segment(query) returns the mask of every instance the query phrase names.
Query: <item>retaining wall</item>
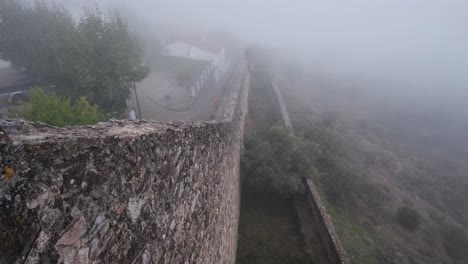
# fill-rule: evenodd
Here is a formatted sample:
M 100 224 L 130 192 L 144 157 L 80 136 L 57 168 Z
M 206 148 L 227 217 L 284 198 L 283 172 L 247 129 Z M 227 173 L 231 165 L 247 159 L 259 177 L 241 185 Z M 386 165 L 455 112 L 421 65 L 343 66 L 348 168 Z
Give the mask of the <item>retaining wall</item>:
M 328 257 L 329 263 L 334 264 L 350 264 L 351 262 L 347 255 L 345 250 L 336 231 L 329 215 L 327 212 L 325 207 L 318 192 L 313 184 L 312 180 L 307 180 L 306 193 L 307 201 L 312 211 L 312 215 L 315 221 L 314 225 L 315 224 L 322 240 L 322 245 Z
M 177 123 L 158 123 L 142 121 L 115 121 L 92 126 L 60 129 L 18 120 L 0 121 L 12 141 L 0 145 L 1 163 L 3 170 L 0 182 L 0 263 L 235 263 L 239 210 L 239 164 L 249 79 L 244 67 L 230 83 L 229 100 L 222 120 L 205 122 Z

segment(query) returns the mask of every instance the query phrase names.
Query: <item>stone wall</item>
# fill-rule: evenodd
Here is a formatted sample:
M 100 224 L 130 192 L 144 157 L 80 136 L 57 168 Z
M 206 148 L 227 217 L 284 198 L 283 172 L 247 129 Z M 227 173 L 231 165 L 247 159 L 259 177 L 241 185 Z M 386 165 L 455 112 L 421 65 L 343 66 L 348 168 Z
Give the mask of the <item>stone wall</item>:
M 12 141 L 0 144 L 1 162 L 3 170 L 0 182 L 0 263 L 234 263 L 235 259 L 239 210 L 239 163 L 249 80 L 248 73 L 242 69 L 232 81 L 228 103 L 222 120 L 205 122 L 183 123 L 165 123 L 117 121 L 92 126 L 60 129 L 16 120 L 0 122 Z
M 326 253 L 329 263 L 334 264 L 350 264 L 351 262 L 345 251 L 340 239 L 329 216 L 318 192 L 312 180 L 306 180 L 306 192 L 307 202 L 311 211 L 311 215 L 314 220 L 315 230 L 318 230 L 323 248 Z M 295 134 L 292 126 L 287 109 L 279 89 L 274 79 L 272 82 L 272 88 L 274 91 L 277 98 L 276 102 L 280 107 L 284 124 L 287 129 L 289 129 L 291 134 Z M 300 223 L 302 225 L 309 224 L 311 223 Z M 307 227 L 302 229 L 307 230 Z M 295 203 L 296 207 L 297 203 Z
M 307 180 L 306 193 L 307 201 L 313 213 L 312 215 L 315 221 L 313 223 L 317 225 L 317 229 L 320 235 L 322 241 L 322 246 L 327 254 L 328 260 L 330 264 L 350 264 L 351 262 L 346 252 L 336 231 L 329 215 L 327 212 L 325 207 L 318 192 L 313 184 L 312 180 Z

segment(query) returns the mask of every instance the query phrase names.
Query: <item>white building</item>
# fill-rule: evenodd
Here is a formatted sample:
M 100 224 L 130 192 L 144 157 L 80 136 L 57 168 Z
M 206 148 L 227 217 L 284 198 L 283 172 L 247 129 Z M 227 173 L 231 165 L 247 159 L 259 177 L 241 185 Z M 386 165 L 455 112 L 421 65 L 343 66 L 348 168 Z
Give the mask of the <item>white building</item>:
M 0 59 L 0 68 L 4 68 L 9 67 L 11 66 L 9 62 L 5 61 L 4 61 Z
M 208 61 L 210 62 L 208 66 L 201 74 L 197 82 L 192 85 L 190 89 L 192 97 L 196 97 L 209 78 L 213 76 L 216 83 L 223 79 L 227 72 L 230 64 L 229 60 L 226 57 L 224 45 L 222 42 L 200 35 L 196 35 L 192 36 L 188 36 L 176 38 L 166 43 L 165 48 L 165 55 L 170 56 L 188 59 Z
M 225 50 L 223 44 L 211 39 L 206 38 L 202 36 L 188 36 L 174 39 L 174 40 L 169 42 L 166 46 L 166 51 L 168 56 L 172 56 L 181 57 L 192 59 L 204 60 L 212 62 L 213 66 L 216 68 L 225 64 Z

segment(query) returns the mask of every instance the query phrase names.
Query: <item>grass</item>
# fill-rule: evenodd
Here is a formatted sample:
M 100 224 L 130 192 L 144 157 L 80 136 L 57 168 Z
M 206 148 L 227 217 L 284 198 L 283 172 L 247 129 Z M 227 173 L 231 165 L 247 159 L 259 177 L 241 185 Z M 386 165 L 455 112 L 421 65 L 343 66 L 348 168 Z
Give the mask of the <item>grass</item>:
M 256 191 L 247 187 L 242 190 L 242 205 L 239 225 L 238 244 L 236 264 L 290 264 L 309 263 L 303 249 L 303 246 L 300 238 L 294 211 L 290 200 L 286 199 L 280 198 L 270 193 Z
M 379 263 L 379 256 L 382 256 L 382 250 L 385 246 L 383 240 L 376 235 L 375 233 L 371 232 L 358 223 L 354 218 L 341 209 L 328 204 L 327 209 L 331 216 L 338 233 L 347 252 L 352 261 L 353 264 L 372 264 Z

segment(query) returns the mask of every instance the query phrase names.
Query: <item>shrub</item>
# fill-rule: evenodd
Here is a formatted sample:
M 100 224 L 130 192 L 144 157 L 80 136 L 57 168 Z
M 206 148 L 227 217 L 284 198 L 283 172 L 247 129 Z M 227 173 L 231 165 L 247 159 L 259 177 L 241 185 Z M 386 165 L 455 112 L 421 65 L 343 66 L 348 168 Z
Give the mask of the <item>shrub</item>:
M 298 138 L 289 135 L 287 130 L 279 127 L 273 127 L 266 132 L 245 138 L 245 150 L 242 161 L 242 169 L 243 173 L 246 177 L 247 183 L 256 188 L 262 190 L 271 191 L 281 196 L 288 197 L 298 194 L 302 194 L 305 189 L 302 179 L 315 173 L 315 169 L 313 164 L 316 148 L 313 144 L 309 144 Z
M 70 99 L 59 96 L 52 92 L 46 92 L 38 88 L 33 88 L 29 94 L 30 100 L 26 105 L 25 111 L 23 113 L 23 117 L 34 122 L 38 121 L 46 123 L 50 125 L 63 127 L 73 125 L 88 125 L 95 124 L 101 120 L 101 115 L 96 106 L 91 105 L 84 97 L 79 98 L 72 106 Z
M 86 125 L 95 124 L 101 120 L 101 115 L 98 110 L 96 106 L 91 105 L 85 97 L 82 97 L 77 100 L 76 101 L 73 107 L 73 113 L 75 120 L 75 125 Z
M 408 230 L 414 230 L 418 228 L 421 222 L 419 213 L 413 209 L 409 207 L 405 206 L 403 206 L 398 209 L 397 214 L 397 220 L 400 225 L 404 228 Z

